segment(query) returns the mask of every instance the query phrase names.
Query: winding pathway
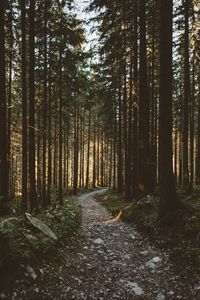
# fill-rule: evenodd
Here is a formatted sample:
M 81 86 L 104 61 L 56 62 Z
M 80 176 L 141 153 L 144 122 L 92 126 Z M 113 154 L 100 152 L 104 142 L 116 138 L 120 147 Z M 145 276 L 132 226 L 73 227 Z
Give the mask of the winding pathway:
M 117 299 L 121 300 L 138 299 L 166 300 L 181 299 L 196 300 L 200 299 L 200 285 L 194 287 L 182 283 L 181 279 L 174 271 L 167 254 L 150 245 L 146 239 L 137 232 L 134 226 L 130 226 L 118 220 L 113 220 L 112 217 L 105 208 L 94 200 L 94 195 L 98 192 L 95 192 L 79 197 L 80 203 L 83 208 L 82 226 L 77 236 L 73 237 L 67 245 L 63 245 L 58 251 L 57 255 L 51 260 L 46 261 L 36 272 L 37 278 L 29 282 L 24 282 L 24 289 L 22 282 L 17 283 L 19 286 L 13 294 L 11 299 L 54 300 L 69 300 L 73 299 L 78 300 L 113 300 Z

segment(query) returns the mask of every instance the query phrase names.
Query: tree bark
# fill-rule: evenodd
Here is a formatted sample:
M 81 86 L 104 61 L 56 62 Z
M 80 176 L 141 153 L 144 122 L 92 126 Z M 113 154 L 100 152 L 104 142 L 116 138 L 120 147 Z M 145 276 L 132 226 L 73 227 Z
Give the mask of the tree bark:
M 188 107 L 190 100 L 190 78 L 189 57 L 189 17 L 188 13 L 189 7 L 189 0 L 185 0 L 184 5 L 184 19 L 185 17 L 184 24 L 185 28 L 183 29 L 185 30 L 184 35 L 184 113 L 183 134 L 183 184 L 185 192 L 188 193 L 190 192 L 189 178 L 188 157 L 188 131 L 189 111 L 189 107 Z
M 160 7 L 160 67 L 160 101 L 159 106 L 160 110 L 159 125 L 159 154 L 160 176 L 160 217 L 162 218 L 172 212 L 178 208 L 179 204 L 176 193 L 173 175 L 172 150 L 172 79 L 173 75 L 172 70 L 172 26 L 173 4 L 173 0 L 162 0 Z
M 149 120 L 150 104 L 148 92 L 147 71 L 147 60 L 146 37 L 146 7 L 145 0 L 140 0 L 140 58 L 139 81 L 139 122 L 138 151 L 138 155 L 139 169 L 138 167 L 139 175 L 138 182 L 139 192 L 144 195 L 152 191 L 152 187 L 150 181 L 150 166 L 149 143 Z
M 30 0 L 29 21 L 29 77 L 29 174 L 30 188 L 29 192 L 30 206 L 31 210 L 33 210 L 37 208 L 36 186 L 35 165 L 35 0 Z
M 6 112 L 7 114 L 6 105 L 6 78 L 5 55 L 5 12 L 6 0 L 1 0 L 0 19 L 0 74 L 0 142 L 0 198 L 0 214 L 7 213 L 8 209 L 9 182 L 9 172 L 8 151 L 8 144 L 7 127 L 7 123 Z
M 27 173 L 27 81 L 26 60 L 26 13 L 25 0 L 21 0 L 21 21 L 22 43 L 22 203 L 21 205 L 23 210 L 27 210 L 27 178 L 28 174 Z

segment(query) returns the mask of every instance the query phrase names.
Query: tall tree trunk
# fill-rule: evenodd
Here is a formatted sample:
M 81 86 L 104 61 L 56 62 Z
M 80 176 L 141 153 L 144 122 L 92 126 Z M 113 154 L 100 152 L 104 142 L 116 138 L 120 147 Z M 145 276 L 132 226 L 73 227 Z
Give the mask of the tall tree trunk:
M 6 81 L 5 58 L 5 10 L 6 0 L 1 0 L 0 19 L 0 74 L 0 142 L 0 198 L 0 214 L 7 213 L 8 209 L 9 182 L 9 173 L 8 150 L 7 129 L 6 106 Z
M 148 92 L 147 71 L 147 60 L 146 37 L 146 0 L 140 0 L 140 58 L 139 81 L 139 131 L 138 144 L 139 174 L 138 182 L 139 188 L 140 193 L 144 195 L 152 191 L 152 187 L 150 181 L 150 177 L 149 144 L 149 119 L 150 105 Z
M 67 137 L 67 124 L 65 120 L 64 123 L 64 130 L 63 143 L 63 147 L 64 159 L 63 157 L 64 162 L 63 165 L 64 163 L 63 172 L 63 187 L 66 188 L 66 177 L 67 161 L 67 141 L 66 143 Z
M 79 162 L 79 188 L 83 187 L 82 186 L 82 173 L 83 159 L 82 154 L 83 156 L 83 150 L 82 152 L 83 144 L 83 123 L 82 108 L 80 110 L 80 130 L 79 145 L 80 145 L 79 148 L 79 159 L 80 157 Z
M 66 147 L 67 154 L 66 161 L 67 159 L 66 166 L 66 186 L 68 190 L 69 184 L 69 161 L 70 157 L 69 153 L 70 155 L 69 144 L 69 124 L 67 124 L 67 132 Z
M 84 188 L 84 183 L 85 167 L 85 109 L 83 109 L 83 121 L 82 119 L 83 126 L 82 131 L 83 129 L 82 136 L 82 177 L 81 175 L 82 179 L 82 186 L 80 187 Z
M 41 153 L 42 129 L 41 122 L 42 124 L 42 114 L 40 102 L 38 106 L 37 117 L 37 125 L 36 146 L 37 152 L 36 150 L 37 156 L 37 174 L 36 179 L 37 185 L 36 190 L 37 192 L 38 206 L 40 202 L 42 197 L 42 189 L 41 172 Z
M 159 128 L 159 153 L 160 175 L 160 216 L 161 218 L 172 212 L 177 209 L 179 204 L 176 193 L 173 175 L 172 150 L 172 75 L 173 77 L 172 68 L 172 26 L 173 4 L 173 0 L 162 0 L 160 7 L 160 53 L 160 101 L 159 105 L 160 109 Z
M 93 190 L 96 186 L 96 136 L 95 123 L 94 126 L 94 134 L 93 149 Z
M 118 129 L 118 192 L 121 193 L 123 192 L 123 179 L 122 162 L 122 128 L 122 116 L 121 118 L 122 113 L 121 96 L 121 89 L 119 86 L 119 93 L 118 97 L 119 103 L 119 112 Z
M 35 167 L 35 0 L 30 0 L 29 21 L 29 57 L 29 174 L 30 188 L 29 192 L 30 206 L 31 210 L 37 208 L 36 186 Z
M 197 150 L 196 167 L 196 184 L 200 185 L 200 74 L 198 77 L 198 120 L 197 137 Z
M 155 14 L 153 11 L 152 30 L 152 60 L 151 75 L 152 79 L 151 86 L 151 152 L 150 154 L 151 158 L 152 174 L 152 178 L 153 186 L 155 186 L 156 182 L 156 170 L 157 166 L 156 161 L 156 135 L 155 120 L 155 116 L 157 108 L 157 104 L 155 92 L 155 71 L 156 71 L 155 67 L 156 61 L 155 63 L 156 58 L 156 54 L 155 53 L 156 49 L 155 40 L 156 22 L 155 18 L 156 18 Z
M 188 105 L 190 101 L 190 78 L 189 57 L 189 17 L 188 13 L 189 9 L 189 0 L 185 0 L 184 5 L 184 19 L 185 17 L 184 24 L 185 28 L 184 37 L 184 113 L 183 134 L 183 183 L 185 192 L 188 193 L 190 192 L 189 179 L 188 156 L 188 130 L 189 112 Z
M 114 129 L 113 150 L 113 178 L 113 190 L 116 190 L 116 178 L 117 156 L 117 121 L 116 117 L 117 119 L 116 112 L 116 104 L 114 108 L 115 113 L 114 116 L 115 114 L 114 121 Z
M 132 186 L 132 152 L 132 130 L 133 124 L 132 126 L 132 122 L 133 102 L 133 55 L 132 50 L 131 48 L 130 59 L 130 84 L 129 82 L 130 88 L 129 102 L 128 125 L 128 136 L 127 155 L 127 169 L 126 174 L 127 172 L 126 187 L 126 192 L 125 196 L 128 201 L 132 196 L 132 191 L 133 193 Z
M 195 64 L 193 59 L 193 63 L 192 86 L 192 91 L 190 105 L 190 174 L 191 172 L 190 181 L 190 187 L 192 190 L 192 188 L 194 181 L 194 139 L 195 121 L 194 117 L 195 103 Z
M 51 200 L 51 194 L 52 176 L 52 151 L 51 147 L 52 142 L 51 131 L 52 113 L 51 104 L 52 94 L 51 96 L 52 91 L 51 74 L 50 76 L 51 72 L 49 69 L 49 86 L 48 109 L 48 171 L 47 188 L 47 204 L 50 204 Z
M 78 136 L 79 132 L 78 125 L 78 110 L 76 106 L 75 105 L 74 112 L 74 171 L 73 188 L 73 189 L 75 195 L 77 191 L 78 181 Z
M 42 189 L 42 206 L 45 207 L 46 207 L 47 203 L 47 193 L 46 184 L 47 186 L 46 179 L 46 156 L 47 132 L 47 0 L 45 0 L 44 3 L 44 86 L 43 113 L 43 179 L 42 184 L 43 182 Z
M 12 91 L 13 71 L 13 39 L 14 41 L 13 32 L 13 4 L 11 0 L 10 3 L 11 1 L 9 9 L 10 10 L 9 15 L 10 13 L 9 20 L 9 39 L 10 37 L 9 46 L 9 71 L 8 90 L 8 108 L 7 115 L 8 113 L 7 120 L 8 140 L 8 161 L 9 165 L 8 167 L 10 171 L 9 173 L 11 173 L 11 168 L 10 164 L 11 160 L 11 132 L 11 124 L 12 100 Z M 9 198 L 11 198 L 12 197 L 12 193 L 11 188 L 12 187 L 11 182 L 11 174 L 8 175 L 10 175 L 9 182 Z
M 85 186 L 88 190 L 89 186 L 89 181 L 90 165 L 90 146 L 91 130 L 91 107 L 89 110 L 89 118 L 88 123 L 89 121 L 88 128 L 88 136 L 87 151 L 87 162 L 86 177 L 86 182 Z
M 25 0 L 21 0 L 21 21 L 22 43 L 22 205 L 21 205 L 23 210 L 27 210 L 27 158 L 27 81 L 26 76 L 27 78 L 26 63 L 26 13 Z
M 134 88 L 133 107 L 133 148 L 132 155 L 133 167 L 132 174 L 133 184 L 132 188 L 133 190 L 133 194 L 136 195 L 138 191 L 138 158 L 138 107 L 138 2 L 139 1 L 135 0 L 134 7 L 134 35 L 133 39 L 134 43 L 133 50 L 133 68 L 134 66 L 133 73 Z
M 61 205 L 63 201 L 63 194 L 62 190 L 63 186 L 62 187 L 63 182 L 62 165 L 62 144 L 63 146 L 62 139 L 62 128 L 63 114 L 62 110 L 63 110 L 62 89 L 62 51 L 60 48 L 59 59 L 59 175 L 58 194 L 58 199 Z M 61 48 L 61 45 L 60 46 Z
M 101 147 L 101 177 L 100 175 L 101 181 L 101 187 L 103 187 L 105 183 L 104 172 L 104 149 L 105 151 L 104 142 L 104 133 L 102 130 L 102 134 Z

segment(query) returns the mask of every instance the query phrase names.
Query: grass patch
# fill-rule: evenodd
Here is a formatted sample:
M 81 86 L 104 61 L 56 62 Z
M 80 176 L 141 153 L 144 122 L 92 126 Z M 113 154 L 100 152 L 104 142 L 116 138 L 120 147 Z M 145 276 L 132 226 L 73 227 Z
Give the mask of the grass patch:
M 192 280 L 191 276 L 191 272 L 200 273 L 200 199 L 198 194 L 196 193 L 188 197 L 183 197 L 183 202 L 191 206 L 196 209 L 176 212 L 172 218 L 173 220 L 170 226 L 160 226 L 157 220 L 159 200 L 151 196 L 134 201 L 129 203 L 124 200 L 123 196 L 109 190 L 106 194 L 101 195 L 97 195 L 96 199 L 101 203 L 106 206 L 115 218 L 121 211 L 121 219 L 126 222 L 135 224 L 140 232 L 149 238 L 149 240 L 159 247 L 168 251 L 173 262 L 178 272 Z

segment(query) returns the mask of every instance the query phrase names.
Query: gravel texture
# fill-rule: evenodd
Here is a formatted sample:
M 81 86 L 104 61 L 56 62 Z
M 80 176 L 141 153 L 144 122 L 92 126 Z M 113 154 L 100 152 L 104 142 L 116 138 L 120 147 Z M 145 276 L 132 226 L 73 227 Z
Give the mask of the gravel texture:
M 175 273 L 173 266 L 170 262 L 167 254 L 149 244 L 147 240 L 132 226 L 126 224 L 118 220 L 113 218 L 105 208 L 94 200 L 94 195 L 98 192 L 94 192 L 79 197 L 80 203 L 83 208 L 82 225 L 78 234 L 57 250 L 54 256 L 43 261 L 41 265 L 36 267 L 24 267 L 24 277 L 17 280 L 10 295 L 0 293 L 0 299 L 6 299 L 59 300 L 63 299 L 68 300 L 74 299 L 79 300 L 112 300 L 116 299 L 123 300 L 139 299 L 166 300 L 181 299 L 196 300 L 200 299 L 200 280 L 196 279 L 196 284 L 186 283 L 179 275 Z

